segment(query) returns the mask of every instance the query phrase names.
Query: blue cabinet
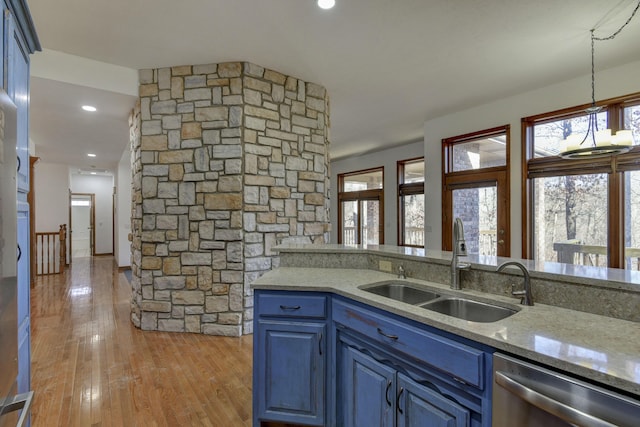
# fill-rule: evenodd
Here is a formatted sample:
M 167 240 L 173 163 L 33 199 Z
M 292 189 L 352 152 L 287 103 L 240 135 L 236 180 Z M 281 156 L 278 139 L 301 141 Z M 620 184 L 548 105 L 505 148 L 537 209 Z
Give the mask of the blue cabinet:
M 393 426 L 395 421 L 396 383 L 396 370 L 353 348 L 345 345 L 340 347 L 340 356 L 343 366 L 342 375 L 338 384 L 340 408 L 337 425 L 360 427 Z
M 333 295 L 331 316 L 334 329 L 332 333 L 336 342 L 335 379 L 335 418 L 332 425 L 350 427 L 360 426 L 437 427 L 491 427 L 491 374 L 493 349 L 381 310 Z
M 259 427 L 263 421 L 298 425 L 354 427 L 491 427 L 491 392 L 492 348 L 339 296 L 312 292 L 269 291 L 255 290 L 254 330 L 253 425 Z
M 470 411 L 453 400 L 443 395 L 437 390 L 416 382 L 402 374 L 398 374 L 398 385 L 399 389 L 397 403 L 397 427 L 468 427 L 470 423 Z
M 19 255 L 17 273 L 17 303 L 18 325 L 18 393 L 24 393 L 30 391 L 30 356 L 31 352 L 30 337 L 30 290 L 29 269 L 30 265 L 29 260 L 29 212 L 28 205 L 23 202 L 18 202 L 17 231 L 17 239 L 19 251 Z
M 18 247 L 17 270 L 17 355 L 18 371 L 16 381 L 18 394 L 30 391 L 30 357 L 31 353 L 30 336 L 30 272 L 29 251 L 30 247 L 29 228 L 29 206 L 27 200 L 29 188 L 29 106 L 30 54 L 41 49 L 27 5 L 26 0 L 0 0 L 2 8 L 2 18 L 0 22 L 2 41 L 0 45 L 0 57 L 2 61 L 0 68 L 0 84 L 16 107 L 16 112 L 11 129 L 15 131 L 16 160 L 16 215 L 10 219 L 15 222 Z M 9 131 L 9 124 L 5 119 L 5 138 Z M 16 260 L 7 258 L 0 262 L 12 262 Z M 8 218 L 3 218 L 7 221 L 6 228 L 11 229 Z M 0 339 L 0 349 L 4 349 L 3 344 Z
M 29 207 L 27 201 L 27 194 L 29 190 L 29 155 L 28 151 L 29 111 L 29 54 L 14 12 L 6 11 L 5 17 L 7 60 L 7 81 L 7 93 L 16 106 L 17 112 L 16 140 L 17 156 L 17 231 L 20 254 L 17 279 L 18 291 L 17 307 L 18 311 L 18 393 L 24 393 L 30 391 L 30 301 L 29 224 Z
M 261 421 L 268 421 L 318 426 L 325 425 L 326 404 L 327 400 L 326 391 L 327 341 L 327 297 L 320 295 L 304 295 L 255 292 L 254 349 L 254 374 L 253 399 L 254 425 L 259 426 Z
M 340 392 L 339 405 L 340 409 L 337 425 L 356 427 L 466 427 L 470 426 L 470 412 L 461 405 L 439 393 L 435 387 L 418 383 L 388 364 L 349 346 L 343 346 L 341 353 L 344 366 L 338 387 Z

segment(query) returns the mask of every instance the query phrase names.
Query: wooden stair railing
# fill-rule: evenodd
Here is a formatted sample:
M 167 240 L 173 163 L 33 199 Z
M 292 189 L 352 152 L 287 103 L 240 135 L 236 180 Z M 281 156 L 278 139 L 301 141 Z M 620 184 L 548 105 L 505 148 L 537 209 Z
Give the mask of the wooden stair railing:
M 66 240 L 67 228 L 66 224 L 61 224 L 59 231 L 53 232 L 36 232 L 35 250 L 36 254 L 35 271 L 35 275 L 42 275 L 59 274 L 64 272 L 66 264 L 66 257 L 67 249 Z

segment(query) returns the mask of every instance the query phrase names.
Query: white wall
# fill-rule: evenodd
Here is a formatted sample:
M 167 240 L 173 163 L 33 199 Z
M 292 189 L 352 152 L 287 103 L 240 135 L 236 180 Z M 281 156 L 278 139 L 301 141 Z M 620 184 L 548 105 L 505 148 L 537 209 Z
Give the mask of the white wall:
M 338 174 L 384 166 L 384 243 L 391 245 L 397 245 L 397 175 L 397 161 L 409 159 L 423 156 L 423 140 L 412 143 L 398 146 L 392 148 L 363 155 L 332 161 L 330 165 L 331 173 L 330 186 L 331 184 L 330 219 L 332 225 L 331 234 L 331 243 L 337 243 L 338 223 L 337 214 L 338 210 L 337 197 L 338 192 L 337 181 Z
M 35 180 L 34 184 L 36 197 L 35 198 L 35 226 L 36 232 L 51 232 L 58 231 L 61 224 L 65 224 L 69 225 L 69 169 L 67 165 L 48 163 L 40 161 L 35 164 Z
M 128 239 L 128 235 L 131 231 L 131 181 L 130 150 L 125 150 L 119 163 L 116 178 L 116 207 L 115 211 L 116 217 L 115 250 L 115 257 L 119 267 L 128 267 L 132 264 L 130 258 L 131 250 L 130 243 Z
M 521 257 L 522 238 L 521 207 L 521 118 L 588 103 L 590 99 L 590 75 L 586 75 L 537 90 L 527 92 L 427 121 L 424 126 L 424 142 L 389 149 L 369 154 L 331 161 L 331 206 L 332 242 L 337 242 L 337 174 L 381 166 L 385 166 L 385 243 L 397 245 L 397 192 L 396 161 L 425 155 L 425 198 L 426 202 L 425 221 L 425 247 L 440 250 L 442 238 L 441 219 L 442 214 L 441 145 L 442 139 L 507 124 L 511 126 L 510 178 L 511 224 L 511 257 Z M 640 92 L 640 60 L 626 65 L 602 71 L 596 74 L 596 99 L 601 100 Z
M 96 255 L 113 253 L 113 247 L 112 243 L 113 235 L 113 194 L 114 178 L 111 176 L 73 174 L 71 177 L 71 189 L 73 193 L 95 193 L 95 251 Z

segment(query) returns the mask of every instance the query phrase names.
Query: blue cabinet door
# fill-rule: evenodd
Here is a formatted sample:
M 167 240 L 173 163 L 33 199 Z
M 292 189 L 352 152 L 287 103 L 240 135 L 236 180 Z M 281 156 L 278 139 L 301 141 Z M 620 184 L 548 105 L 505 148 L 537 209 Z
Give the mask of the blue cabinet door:
M 470 427 L 470 411 L 452 400 L 445 397 L 437 391 L 422 385 L 399 373 L 398 378 L 398 390 L 397 427 Z
M 254 361 L 257 376 L 254 388 L 254 397 L 258 402 L 258 419 L 319 426 L 324 425 L 325 415 L 325 376 L 327 351 L 325 323 L 288 320 L 284 321 L 270 320 L 259 320 L 257 333 L 259 353 Z
M 23 39 L 12 14 L 8 14 L 6 25 L 8 30 L 7 37 L 8 56 L 7 61 L 7 92 L 17 108 L 17 148 L 18 168 L 17 181 L 18 191 L 26 194 L 29 190 L 29 155 L 28 151 L 29 143 L 29 74 L 29 56 Z
M 19 252 L 19 258 L 17 264 L 17 302 L 18 324 L 18 392 L 22 393 L 30 391 L 30 290 L 29 267 L 29 216 L 28 205 L 23 202 L 18 202 L 17 230 L 17 237 Z
M 365 354 L 351 347 L 343 346 L 341 352 L 343 370 L 341 391 L 345 392 L 341 399 L 342 411 L 341 416 L 344 421 L 338 425 L 353 427 L 393 427 L 395 419 L 396 374 L 394 369 L 379 362 Z

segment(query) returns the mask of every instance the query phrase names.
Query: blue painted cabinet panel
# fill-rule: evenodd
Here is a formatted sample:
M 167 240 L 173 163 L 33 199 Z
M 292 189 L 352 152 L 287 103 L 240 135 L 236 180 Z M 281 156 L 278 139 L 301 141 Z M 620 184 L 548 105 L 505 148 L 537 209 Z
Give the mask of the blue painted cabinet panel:
M 259 320 L 257 332 L 258 336 L 258 345 L 262 353 L 259 359 L 254 361 L 257 366 L 257 389 L 254 393 L 258 400 L 259 419 L 320 426 L 324 424 L 325 405 L 326 335 L 326 327 L 325 323 L 296 321 Z
M 490 378 L 491 356 L 481 348 L 473 347 L 473 343 L 419 324 L 372 307 L 339 297 L 333 297 L 331 317 L 337 342 L 336 383 L 336 425 L 348 427 L 357 426 L 440 427 L 489 427 L 491 423 L 490 403 L 491 385 L 485 383 L 485 378 Z M 362 415 L 359 406 L 367 404 L 370 412 Z M 388 385 L 388 391 L 394 390 L 392 399 L 386 391 Z
M 9 18 L 5 24 L 8 28 L 7 47 L 8 60 L 7 92 L 17 107 L 17 139 L 18 173 L 17 179 L 18 191 L 26 194 L 29 190 L 29 155 L 28 151 L 29 141 L 29 79 L 29 56 L 21 35 L 17 28 L 13 15 L 9 15 Z
M 442 395 L 437 389 L 418 383 L 392 367 L 367 355 L 356 349 L 343 345 L 341 351 L 342 367 L 339 385 L 339 404 L 340 408 L 338 425 L 352 427 L 469 427 L 471 418 L 469 410 L 456 402 Z
M 29 214 L 28 205 L 24 202 L 18 201 L 17 232 L 18 246 L 20 250 L 19 258 L 17 267 L 17 279 L 18 339 L 18 394 L 30 391 L 30 305 L 29 254 Z
M 24 36 L 34 37 L 33 28 L 23 28 L 24 23 L 31 20 L 25 2 L 12 0 L 3 3 L 3 15 L 2 26 L 3 42 L 2 51 L 3 65 L 2 82 L 4 88 L 16 107 L 17 182 L 17 221 L 16 225 L 19 256 L 17 263 L 18 363 L 17 392 L 24 393 L 31 390 L 30 376 L 31 372 L 30 300 L 29 221 L 29 206 L 27 202 L 27 194 L 29 190 L 29 77 L 29 55 L 31 47 L 27 48 Z M 33 47 L 39 48 L 37 41 Z
M 338 425 L 358 427 L 392 427 L 395 421 L 396 373 L 394 369 L 378 361 L 351 347 L 343 346 L 341 352 L 343 360 L 343 370 L 344 374 L 341 379 L 341 395 L 340 402 L 342 406 L 341 414 L 342 420 Z
M 466 427 L 470 426 L 470 411 L 457 403 L 445 397 L 438 392 L 414 381 L 399 372 L 398 377 L 399 396 L 397 414 L 398 414 L 397 427 Z

